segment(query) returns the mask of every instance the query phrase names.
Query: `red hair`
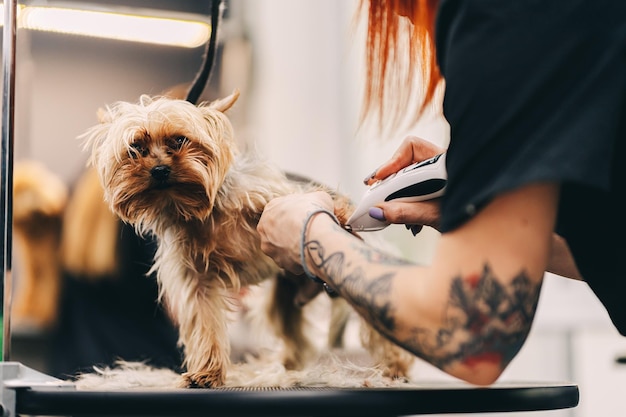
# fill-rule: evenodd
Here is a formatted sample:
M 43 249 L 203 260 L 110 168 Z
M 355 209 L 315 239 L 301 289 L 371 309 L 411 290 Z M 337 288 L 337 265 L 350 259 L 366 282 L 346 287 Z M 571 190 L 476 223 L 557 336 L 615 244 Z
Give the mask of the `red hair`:
M 366 81 L 361 122 L 370 116 L 375 115 L 379 128 L 387 127 L 398 128 L 402 122 L 406 120 L 408 110 L 412 101 L 419 97 L 417 109 L 409 121 L 416 122 L 425 108 L 433 100 L 438 85 L 442 78 L 436 61 L 434 37 L 434 29 L 438 0 L 361 0 L 359 9 L 367 18 L 366 51 Z

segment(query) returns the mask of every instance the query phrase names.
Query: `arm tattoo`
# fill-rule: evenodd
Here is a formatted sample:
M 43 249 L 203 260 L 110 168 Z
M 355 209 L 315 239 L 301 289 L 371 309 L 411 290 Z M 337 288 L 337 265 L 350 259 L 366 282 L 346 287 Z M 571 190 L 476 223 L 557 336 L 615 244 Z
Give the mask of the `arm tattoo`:
M 358 265 L 346 261 L 345 252 L 326 253 L 320 242 L 311 240 L 307 245 L 307 250 L 314 264 L 330 278 L 337 289 L 375 328 L 400 345 L 434 365 L 444 370 L 449 366 L 460 363 L 470 367 L 480 363 L 489 362 L 505 368 L 522 346 L 530 329 L 538 301 L 541 284 L 532 282 L 524 271 L 515 276 L 509 285 L 503 285 L 486 263 L 481 273 L 455 277 L 452 281 L 442 327 L 437 330 L 417 327 L 413 328 L 400 340 L 396 334 L 396 310 L 393 304 L 392 296 L 395 274 L 392 269 L 376 277 L 368 270 L 369 264 L 397 266 L 411 264 L 403 260 L 389 256 L 378 250 L 360 244 L 356 247 L 363 256 Z
M 364 268 L 373 263 L 388 265 L 412 265 L 407 261 L 397 258 L 367 246 L 360 245 L 355 248 L 365 257 L 366 261 L 363 265 L 357 265 L 350 270 L 352 264 L 345 264 L 345 257 L 343 251 L 327 255 L 322 245 L 317 241 L 311 241 L 306 243 L 306 250 L 316 266 L 332 279 L 340 293 L 349 294 L 349 300 L 358 311 L 377 329 L 385 334 L 394 329 L 393 310 L 389 301 L 392 285 L 393 273 L 385 274 L 379 277 L 368 277 Z
M 493 274 L 489 266 L 485 265 L 481 274 L 457 277 L 452 282 L 444 326 L 435 334 L 424 329 L 414 328 L 411 337 L 402 342 L 413 350 L 421 352 L 424 358 L 438 367 L 443 368 L 454 363 L 460 363 L 469 366 L 482 362 L 491 362 L 504 367 L 510 362 L 521 347 L 525 340 L 531 325 L 538 300 L 541 284 L 533 284 L 524 271 L 513 278 L 511 286 L 504 286 Z

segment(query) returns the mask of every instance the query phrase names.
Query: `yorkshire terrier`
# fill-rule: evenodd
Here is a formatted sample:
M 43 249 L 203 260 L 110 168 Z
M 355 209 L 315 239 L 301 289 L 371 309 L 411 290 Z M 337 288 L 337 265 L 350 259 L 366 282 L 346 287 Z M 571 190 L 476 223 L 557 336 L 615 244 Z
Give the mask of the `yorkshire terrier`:
M 294 299 L 308 293 L 308 299 L 318 294 L 320 287 L 304 278 L 282 270 L 262 252 L 256 226 L 265 204 L 277 196 L 319 188 L 316 184 L 291 180 L 278 168 L 254 155 L 239 152 L 234 139 L 233 127 L 225 113 L 237 100 L 240 92 L 234 91 L 230 96 L 197 106 L 187 101 L 161 97 L 141 96 L 138 103 L 119 102 L 99 112 L 99 123 L 80 136 L 86 148 L 91 151 L 89 162 L 97 170 L 109 207 L 124 221 L 133 225 L 140 234 L 152 234 L 157 238 L 158 246 L 151 273 L 155 271 L 160 288 L 160 299 L 167 305 L 178 325 L 186 372 L 182 376 L 180 387 L 218 387 L 224 384 L 229 361 L 228 313 L 232 308 L 232 300 L 241 288 L 258 284 L 269 278 L 276 278 L 271 304 L 271 317 L 275 331 L 285 343 L 284 363 L 286 367 L 296 369 L 303 366 L 311 352 L 311 345 L 302 329 L 303 310 Z M 411 355 L 377 335 L 371 334 L 372 351 L 384 357 L 391 376 L 405 377 L 412 360 Z M 335 214 L 344 224 L 353 208 L 348 198 L 335 194 Z

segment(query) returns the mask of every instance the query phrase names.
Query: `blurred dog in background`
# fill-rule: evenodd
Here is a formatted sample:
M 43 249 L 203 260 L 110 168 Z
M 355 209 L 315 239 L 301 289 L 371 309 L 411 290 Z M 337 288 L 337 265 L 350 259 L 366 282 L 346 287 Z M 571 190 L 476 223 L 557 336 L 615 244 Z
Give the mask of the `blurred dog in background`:
M 13 240 L 15 244 L 16 262 L 12 269 L 18 272 L 19 281 L 14 283 L 14 288 L 8 290 L 13 294 L 12 307 L 13 322 L 17 327 L 36 329 L 48 329 L 56 324 L 62 285 L 59 251 L 63 218 L 68 200 L 69 190 L 65 183 L 38 161 L 25 160 L 14 163 L 13 204 Z

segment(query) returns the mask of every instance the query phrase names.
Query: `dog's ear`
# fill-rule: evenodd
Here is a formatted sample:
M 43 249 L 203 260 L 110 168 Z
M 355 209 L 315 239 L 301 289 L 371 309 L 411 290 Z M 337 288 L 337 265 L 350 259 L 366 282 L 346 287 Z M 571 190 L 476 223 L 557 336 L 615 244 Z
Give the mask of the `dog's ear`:
M 112 121 L 112 117 L 108 109 L 100 108 L 97 111 L 97 118 L 99 122 L 100 123 L 104 124 L 105 123 L 109 123 Z
M 216 100 L 212 102 L 208 105 L 208 108 L 217 110 L 221 112 L 224 112 L 231 108 L 237 100 L 240 94 L 239 90 L 235 89 L 230 95 L 224 98 Z

